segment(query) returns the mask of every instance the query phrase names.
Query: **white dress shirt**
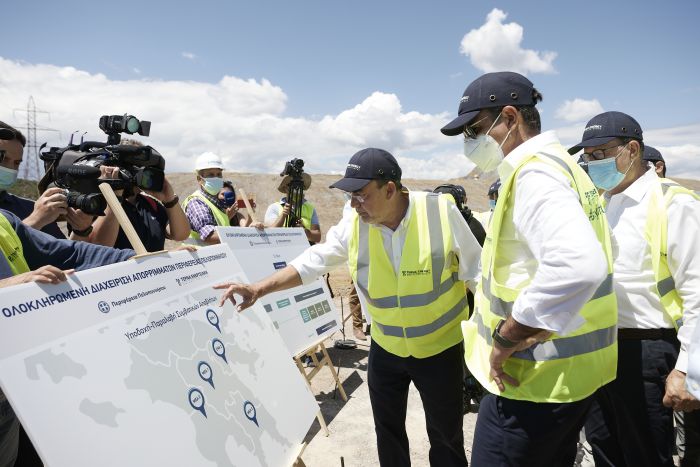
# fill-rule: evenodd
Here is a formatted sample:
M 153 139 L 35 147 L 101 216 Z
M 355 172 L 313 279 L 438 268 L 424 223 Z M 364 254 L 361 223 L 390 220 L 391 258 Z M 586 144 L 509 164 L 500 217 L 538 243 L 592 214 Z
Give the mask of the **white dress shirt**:
M 673 324 L 664 311 L 657 293 L 651 258 L 651 248 L 644 236 L 651 188 L 658 180 L 657 175 L 652 169 L 648 171 L 621 193 L 608 197 L 606 214 L 612 230 L 615 255 L 614 270 L 614 286 L 618 301 L 619 327 L 644 329 L 674 328 Z M 681 349 L 675 369 L 685 372 L 687 368 L 687 348 L 700 312 L 700 253 L 698 249 L 700 237 L 700 202 L 688 195 L 676 195 L 668 209 L 667 258 L 669 269 L 683 303 L 683 325 L 678 332 Z
M 696 326 L 689 345 L 688 356 L 688 362 L 686 382 L 686 388 L 694 397 L 700 400 L 700 327 Z
M 307 284 L 316 278 L 346 263 L 348 259 L 348 245 L 353 229 L 351 212 L 344 211 L 344 215 L 338 224 L 330 228 L 326 236 L 326 241 L 312 246 L 288 264 L 296 269 L 300 276 L 303 284 Z M 479 263 L 481 248 L 456 206 L 449 202 L 448 216 L 453 238 L 453 250 L 459 262 L 458 277 L 464 281 L 470 281 L 476 279 L 480 273 Z M 382 235 L 383 245 L 396 273 L 399 269 L 413 202 L 413 193 L 409 192 L 409 204 L 404 217 L 395 231 L 383 225 L 378 226 Z M 357 292 L 365 306 L 366 298 L 358 287 Z
M 606 258 L 592 226 L 580 203 L 577 192 L 570 186 L 569 179 L 559 170 L 543 162 L 533 161 L 525 165 L 519 172 L 515 182 L 513 219 L 503 219 L 496 265 L 506 263 L 510 265 L 511 273 L 505 285 L 516 288 L 526 284 L 513 305 L 512 318 L 521 324 L 565 335 L 574 331 L 585 322 L 579 313 L 608 274 Z M 561 145 L 554 132 L 548 131 L 528 140 L 509 153 L 498 168 L 501 180 L 505 181 L 525 158 L 537 153 L 559 154 L 563 157 L 571 157 Z

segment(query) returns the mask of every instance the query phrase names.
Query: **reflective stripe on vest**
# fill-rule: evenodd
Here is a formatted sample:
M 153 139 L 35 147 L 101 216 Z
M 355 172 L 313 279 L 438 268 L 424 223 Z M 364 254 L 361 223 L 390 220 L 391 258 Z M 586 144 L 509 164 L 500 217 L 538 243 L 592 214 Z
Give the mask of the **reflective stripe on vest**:
M 403 247 L 401 262 L 397 272 L 385 248 L 379 227 L 366 224 L 354 213 L 353 232 L 348 245 L 348 263 L 351 275 L 358 289 L 367 299 L 367 311 L 372 317 L 372 339 L 388 352 L 403 357 L 427 358 L 459 343 L 462 339 L 459 323 L 466 318 L 468 305 L 463 283 L 458 278 L 458 263 L 454 255 L 452 235 L 448 214 L 451 205 L 448 196 L 423 193 L 410 193 L 411 206 L 406 223 L 406 236 Z
M 0 213 L 0 249 L 13 275 L 17 275 L 22 273 L 29 272 L 30 270 L 23 255 L 23 246 L 12 225 L 4 215 Z
M 549 154 L 538 153 L 522 160 L 521 164 L 502 183 L 498 204 L 492 216 L 482 256 L 482 277 L 475 296 L 476 310 L 468 322 L 463 323 L 466 362 L 471 372 L 487 390 L 506 398 L 526 401 L 562 403 L 580 400 L 594 393 L 597 389 L 615 378 L 617 357 L 617 307 L 613 290 L 612 259 L 609 227 L 596 189 L 586 174 L 575 165 L 563 148 L 557 146 L 556 151 Z M 492 349 L 492 331 L 500 320 L 510 316 L 515 301 L 532 279 L 531 275 L 511 286 L 513 270 L 508 255 L 515 252 L 506 248 L 500 236 L 515 229 L 512 219 L 515 199 L 515 179 L 526 164 L 535 161 L 545 164 L 563 174 L 577 194 L 582 210 L 589 220 L 606 257 L 609 273 L 577 315 L 584 320 L 578 329 L 566 336 L 553 335 L 545 341 L 513 354 L 504 364 L 504 371 L 522 383 L 517 387 L 506 384 L 505 392 L 501 392 L 490 377 L 489 355 Z
M 368 291 L 369 264 L 370 260 L 368 236 L 369 230 L 369 224 L 360 221 L 359 226 L 358 256 L 357 263 L 357 286 L 363 293 L 371 305 L 378 308 L 415 307 L 421 307 L 433 302 L 444 293 L 450 290 L 458 278 L 457 272 L 453 273 L 448 279 L 440 284 L 440 275 L 432 274 L 433 288 L 429 293 L 401 296 L 392 296 L 377 298 L 371 297 Z M 437 196 L 429 196 L 426 201 L 433 271 L 442 271 L 445 265 L 443 235 Z
M 675 195 L 684 193 L 700 201 L 700 196 L 669 179 L 657 179 L 651 190 L 644 235 L 651 249 L 652 267 L 661 304 L 664 312 L 673 324 L 676 330 L 682 326 L 683 304 L 682 299 L 676 290 L 675 283 L 668 266 L 667 255 L 668 208 L 671 204 Z
M 190 201 L 195 198 L 204 202 L 211 211 L 217 225 L 218 226 L 230 226 L 230 221 L 227 215 L 213 203 L 202 194 L 200 190 L 197 190 L 187 197 L 182 203 L 183 212 L 187 213 L 187 207 Z M 190 238 L 183 243 L 201 245 L 207 245 L 200 237 L 199 233 L 195 230 L 191 230 L 189 237 Z

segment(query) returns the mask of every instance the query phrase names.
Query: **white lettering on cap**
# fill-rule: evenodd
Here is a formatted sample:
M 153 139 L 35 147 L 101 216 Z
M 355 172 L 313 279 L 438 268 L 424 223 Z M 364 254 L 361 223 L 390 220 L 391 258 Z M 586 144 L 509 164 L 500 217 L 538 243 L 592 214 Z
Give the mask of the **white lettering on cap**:
M 361 166 L 354 164 L 348 164 L 347 167 L 347 169 L 350 169 L 358 171 L 361 169 Z
M 466 95 L 468 96 L 464 96 L 460 99 L 460 103 L 464 103 L 469 101 L 470 96 Z
M 592 125 L 588 127 L 587 126 L 584 130 L 584 133 L 589 131 L 596 130 L 601 130 L 603 129 L 602 125 Z

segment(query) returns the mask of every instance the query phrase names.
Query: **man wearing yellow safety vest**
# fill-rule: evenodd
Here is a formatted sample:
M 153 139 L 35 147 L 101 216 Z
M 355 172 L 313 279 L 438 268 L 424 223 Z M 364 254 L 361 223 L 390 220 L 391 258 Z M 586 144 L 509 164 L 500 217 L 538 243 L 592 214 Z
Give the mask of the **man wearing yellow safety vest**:
M 583 149 L 583 159 L 593 183 L 604 192 L 605 211 L 612 230 L 616 254 L 614 261 L 614 286 L 619 308 L 619 353 L 617 379 L 600 390 L 596 398 L 601 410 L 586 423 L 587 437 L 598 465 L 672 466 L 674 441 L 673 410 L 684 411 L 687 431 L 693 434 L 700 425 L 700 412 L 690 412 L 700 408 L 700 403 L 686 391 L 685 380 L 688 363 L 688 345 L 700 313 L 700 197 L 669 179 L 660 178 L 643 157 L 645 151 L 641 126 L 635 119 L 621 112 L 606 112 L 596 116 L 587 123 L 581 141 L 568 151 L 573 154 Z M 683 465 L 696 465 L 700 460 L 700 447 L 689 442 Z M 601 436 L 600 425 L 607 429 L 607 436 Z
M 368 373 L 368 384 L 376 431 L 379 461 L 382 466 L 410 466 L 408 439 L 405 426 L 409 385 L 412 381 L 420 393 L 425 412 L 430 448 L 429 459 L 432 466 L 466 466 L 462 429 L 462 337 L 459 324 L 468 315 L 464 282 L 477 278 L 480 247 L 451 198 L 443 194 L 407 191 L 401 184 L 401 169 L 393 156 L 382 149 L 368 148 L 354 154 L 346 167 L 345 177 L 330 186 L 350 193 L 352 210 L 327 233 L 326 242 L 312 246 L 285 268 L 259 282 L 250 285 L 226 283 L 214 287 L 225 290 L 220 303 L 228 299 L 235 303 L 234 294 L 243 297 L 238 310 L 247 308 L 263 295 L 307 283 L 338 266 L 347 263 L 358 292 L 363 298 L 372 320 Z
M 230 219 L 238 208 L 235 203 L 229 207 L 225 206 L 218 196 L 224 184 L 223 178 L 223 162 L 219 156 L 210 152 L 205 152 L 197 158 L 195 165 L 195 171 L 199 188 L 183 201 L 182 206 L 189 221 L 191 229 L 190 238 L 185 242 L 201 246 L 221 243 L 216 229 L 217 226 L 230 226 Z M 252 221 L 249 217 L 240 220 L 240 226 L 252 225 Z M 262 224 L 257 225 L 261 228 Z
M 578 437 L 595 391 L 615 378 L 616 346 L 616 305 L 611 285 L 612 262 L 609 229 L 594 185 L 563 148 L 553 132 L 540 133 L 540 117 L 535 105 L 543 98 L 526 77 L 512 72 L 487 73 L 469 84 L 460 101 L 458 117 L 441 129 L 446 136 L 464 136 L 464 154 L 484 172 L 498 170 L 502 186 L 488 229 L 481 260 L 482 277 L 477 288 L 475 314 L 464 324 L 465 354 L 469 370 L 490 393 L 481 402 L 473 443 L 472 466 L 514 465 L 531 466 L 573 465 Z
M 298 221 L 298 226 L 303 228 L 308 240 L 312 245 L 321 241 L 321 230 L 317 212 L 314 206 L 304 196 L 301 202 L 301 217 Z M 279 202 L 271 204 L 267 209 L 264 220 L 267 227 L 283 227 L 287 221 L 287 217 L 290 215 L 294 200 L 288 200 L 285 195 Z M 278 187 L 278 191 L 287 196 L 290 183 L 292 179 L 291 175 L 285 175 Z M 311 184 L 311 176 L 306 173 L 302 173 L 304 191 L 308 190 Z

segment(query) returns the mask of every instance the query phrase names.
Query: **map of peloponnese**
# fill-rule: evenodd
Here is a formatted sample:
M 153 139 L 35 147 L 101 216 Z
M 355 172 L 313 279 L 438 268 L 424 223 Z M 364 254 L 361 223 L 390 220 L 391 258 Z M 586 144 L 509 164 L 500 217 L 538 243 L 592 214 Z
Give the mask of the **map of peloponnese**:
M 79 455 L 72 451 L 74 447 L 50 440 L 44 426 L 30 426 L 30 434 L 37 438 L 39 447 L 50 452 L 49 458 L 58 460 L 58 465 L 80 462 L 84 465 L 158 465 L 275 466 L 290 463 L 318 408 L 313 397 L 294 367 L 283 343 L 263 310 L 257 307 L 238 314 L 231 306 L 217 307 L 218 291 L 206 288 L 158 304 L 114 324 L 84 331 L 50 348 L 24 356 L 21 362 L 28 389 L 41 395 L 43 405 L 53 407 L 46 424 L 54 429 L 65 425 L 76 434 L 76 445 L 91 446 Z M 54 416 L 61 422 L 48 423 Z

